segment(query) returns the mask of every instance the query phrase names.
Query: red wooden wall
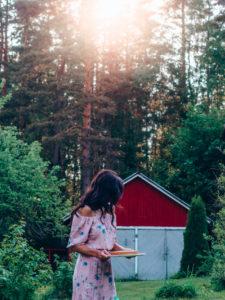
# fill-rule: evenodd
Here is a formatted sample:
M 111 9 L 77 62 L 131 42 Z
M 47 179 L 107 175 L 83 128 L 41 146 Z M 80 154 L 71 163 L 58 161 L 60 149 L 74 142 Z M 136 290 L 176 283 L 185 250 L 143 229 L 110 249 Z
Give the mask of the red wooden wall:
M 153 187 L 140 178 L 135 178 L 129 182 L 125 184 L 124 194 L 116 210 L 117 218 L 117 226 L 157 226 L 180 227 L 184 227 L 186 226 L 188 210 Z

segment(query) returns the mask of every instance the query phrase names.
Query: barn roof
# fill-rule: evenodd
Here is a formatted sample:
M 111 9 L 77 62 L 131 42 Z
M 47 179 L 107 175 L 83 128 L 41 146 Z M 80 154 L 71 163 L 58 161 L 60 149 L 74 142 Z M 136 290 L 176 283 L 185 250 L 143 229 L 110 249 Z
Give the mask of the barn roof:
M 126 184 L 137 178 L 139 178 L 146 182 L 148 184 L 153 187 L 160 192 L 166 196 L 173 201 L 174 201 L 188 210 L 190 210 L 190 205 L 163 187 L 142 173 L 140 172 L 136 172 L 134 173 L 123 180 L 124 184 Z M 210 223 L 213 221 L 211 219 L 207 217 L 207 222 Z
M 166 189 L 161 186 L 157 183 L 146 176 L 142 173 L 138 172 L 136 172 L 134 173 L 123 180 L 124 184 L 126 184 L 133 180 L 137 178 L 139 178 L 146 182 L 148 184 L 156 189 L 165 195 L 172 200 L 176 202 L 188 210 L 190 209 L 190 205 L 185 202 L 170 192 Z

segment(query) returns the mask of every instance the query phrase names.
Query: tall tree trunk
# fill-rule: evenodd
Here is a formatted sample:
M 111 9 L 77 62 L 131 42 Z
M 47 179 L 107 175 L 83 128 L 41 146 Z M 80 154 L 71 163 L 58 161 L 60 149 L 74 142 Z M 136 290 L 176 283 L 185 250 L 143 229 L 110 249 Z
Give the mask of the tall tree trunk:
M 181 3 L 181 58 L 180 77 L 180 95 L 182 104 L 186 104 L 187 102 L 187 95 L 186 76 L 186 25 L 185 14 L 186 0 L 182 0 Z
M 4 34 L 3 19 L 3 7 L 2 0 L 0 0 L 0 12 L 1 10 L 0 19 L 0 73 L 2 70 L 3 54 L 3 42 Z
M 2 95 L 5 96 L 6 96 L 7 92 L 8 74 L 8 32 L 9 14 L 9 2 L 8 0 L 6 1 L 5 16 L 4 33 L 4 45 L 3 62 L 3 72 L 4 80 L 2 88 Z
M 84 94 L 87 101 L 85 104 L 83 114 L 82 142 L 82 149 L 81 182 L 81 190 L 83 194 L 90 182 L 91 173 L 90 156 L 90 142 L 89 138 L 91 126 L 91 118 L 92 106 L 89 100 L 93 95 L 93 85 L 94 65 L 93 60 L 92 46 L 93 46 L 91 42 L 93 39 L 91 32 L 91 24 L 92 6 L 88 0 L 84 0 L 82 10 L 82 31 L 84 38 L 84 52 L 85 56 L 84 61 Z
M 1 93 L 4 97 L 7 93 L 8 72 L 8 33 L 9 13 L 9 1 L 7 0 L 4 4 L 1 0 L 0 3 L 0 8 L 1 14 L 0 19 L 1 17 L 0 24 L 0 71 L 2 74 L 2 82 Z
M 210 105 L 212 104 L 211 101 L 210 86 L 210 67 L 208 63 L 207 62 L 206 69 L 206 82 L 207 96 L 206 94 L 207 99 L 207 103 L 206 110 L 207 108 L 209 112 Z M 210 24 L 210 19 L 209 15 L 207 19 L 206 34 L 206 38 L 207 52 L 208 50 L 208 49 L 210 41 L 210 29 L 208 24 Z M 211 11 L 211 6 L 210 1 L 207 1 L 208 10 Z

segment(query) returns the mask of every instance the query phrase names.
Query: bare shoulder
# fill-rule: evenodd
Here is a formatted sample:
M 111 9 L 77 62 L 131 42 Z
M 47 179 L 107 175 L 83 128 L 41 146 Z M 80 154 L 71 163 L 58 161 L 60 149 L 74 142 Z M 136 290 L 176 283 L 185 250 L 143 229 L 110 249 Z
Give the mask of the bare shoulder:
M 83 216 L 90 217 L 94 216 L 94 212 L 92 210 L 89 206 L 85 206 L 83 207 L 78 210 L 79 214 Z

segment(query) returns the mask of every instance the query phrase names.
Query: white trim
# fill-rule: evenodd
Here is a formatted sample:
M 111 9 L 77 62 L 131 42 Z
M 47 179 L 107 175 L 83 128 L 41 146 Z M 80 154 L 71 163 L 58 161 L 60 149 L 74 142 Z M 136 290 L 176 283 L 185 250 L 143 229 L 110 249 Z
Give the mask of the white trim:
M 165 273 L 165 279 L 168 279 L 168 251 L 167 236 L 167 231 L 169 230 L 165 229 L 164 238 L 164 250 L 165 266 L 166 270 L 165 271 L 166 275 Z
M 135 250 L 138 251 L 138 229 L 136 226 L 135 231 Z M 136 255 L 135 260 L 135 276 L 137 279 L 138 273 L 138 258 Z
M 158 226 L 117 226 L 117 229 L 123 229 L 127 230 L 132 229 L 146 229 L 144 230 L 153 229 L 160 230 L 164 229 L 169 230 L 183 230 L 187 227 L 172 227 L 164 226 L 166 227 Z

